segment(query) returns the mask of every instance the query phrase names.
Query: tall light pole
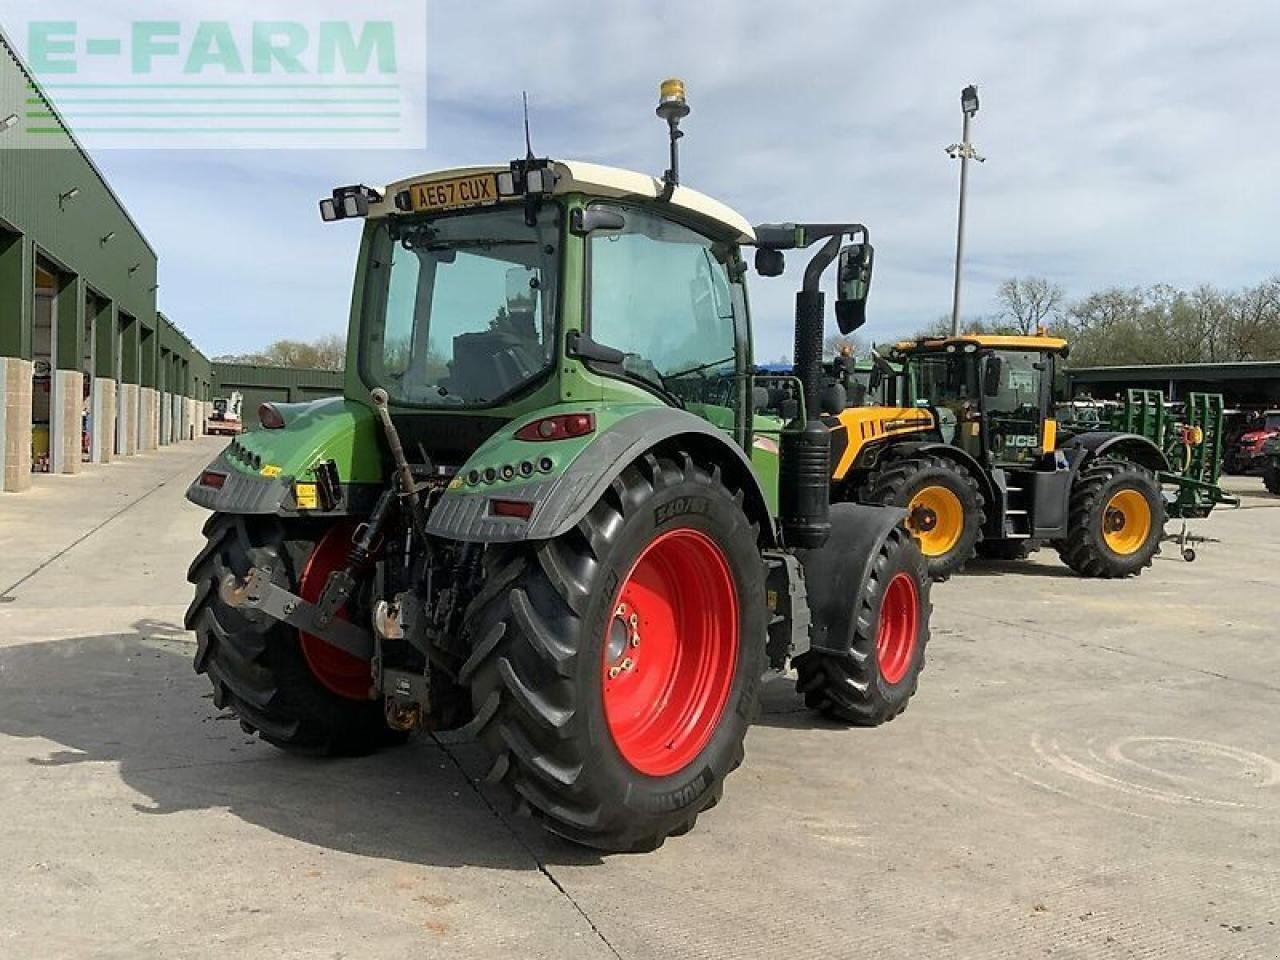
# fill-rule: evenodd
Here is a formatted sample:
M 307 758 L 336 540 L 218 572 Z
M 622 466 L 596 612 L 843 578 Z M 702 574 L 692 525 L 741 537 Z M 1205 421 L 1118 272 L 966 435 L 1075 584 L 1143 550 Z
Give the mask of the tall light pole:
M 970 141 L 970 125 L 972 117 L 979 111 L 979 100 L 976 85 L 968 85 L 961 93 L 961 102 L 963 117 L 962 142 L 947 147 L 946 151 L 952 159 L 960 159 L 961 163 L 956 251 L 951 328 L 952 336 L 959 334 L 960 301 L 965 221 L 968 164 L 971 159 L 984 163 L 985 158 L 979 155 Z

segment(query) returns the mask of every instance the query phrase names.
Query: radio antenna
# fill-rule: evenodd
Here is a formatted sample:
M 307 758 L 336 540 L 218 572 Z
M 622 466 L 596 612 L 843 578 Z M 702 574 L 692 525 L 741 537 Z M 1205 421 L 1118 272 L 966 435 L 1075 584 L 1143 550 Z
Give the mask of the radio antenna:
M 527 91 L 522 91 L 524 132 L 525 136 L 527 153 L 526 159 L 530 161 L 534 160 L 534 155 L 531 144 L 529 113 Z

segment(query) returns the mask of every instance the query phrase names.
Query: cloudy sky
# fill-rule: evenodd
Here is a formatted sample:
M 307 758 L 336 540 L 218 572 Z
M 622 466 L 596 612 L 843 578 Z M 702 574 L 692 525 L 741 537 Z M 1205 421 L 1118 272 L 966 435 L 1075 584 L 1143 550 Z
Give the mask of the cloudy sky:
M 958 168 L 942 151 L 959 133 L 958 91 L 977 82 L 983 100 L 973 139 L 989 161 L 971 171 L 965 313 L 989 313 L 1001 278 L 1042 273 L 1078 295 L 1107 284 L 1244 285 L 1278 272 L 1280 194 L 1274 174 L 1280 154 L 1280 5 L 1269 1 L 1216 3 L 1140 0 L 974 3 L 739 0 L 522 3 L 431 0 L 427 19 L 428 138 L 419 151 L 102 151 L 95 158 L 161 255 L 160 306 L 210 354 L 251 350 L 279 337 L 308 338 L 345 329 L 358 226 L 320 224 L 314 204 L 336 183 L 384 183 L 418 171 L 471 162 L 503 162 L 521 152 L 519 91 L 530 92 L 536 151 L 658 172 L 665 166 L 665 131 L 653 114 L 657 81 L 670 74 L 685 78 L 693 108 L 683 150 L 684 182 L 727 201 L 752 221 L 857 219 L 870 225 L 878 257 L 867 334 L 878 340 L 911 331 L 949 311 Z M 790 350 L 790 305 L 798 270 L 779 280 L 753 280 L 759 358 L 774 359 Z M 254 8 L 236 0 L 217 9 Z

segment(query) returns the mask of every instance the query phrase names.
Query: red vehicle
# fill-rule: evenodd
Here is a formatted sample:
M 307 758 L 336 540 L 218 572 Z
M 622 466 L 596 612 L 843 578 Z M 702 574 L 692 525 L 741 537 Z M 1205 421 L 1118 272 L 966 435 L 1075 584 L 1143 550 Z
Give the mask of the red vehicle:
M 1263 448 L 1267 441 L 1280 435 L 1280 410 L 1269 410 L 1245 425 L 1240 433 L 1228 439 L 1223 464 L 1224 473 L 1233 474 L 1242 474 L 1263 468 L 1268 457 L 1263 453 Z

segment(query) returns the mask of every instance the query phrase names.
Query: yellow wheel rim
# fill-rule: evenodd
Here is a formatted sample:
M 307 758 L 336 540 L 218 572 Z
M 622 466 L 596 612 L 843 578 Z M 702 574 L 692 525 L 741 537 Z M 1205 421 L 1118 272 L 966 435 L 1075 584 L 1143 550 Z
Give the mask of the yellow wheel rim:
M 945 555 L 953 549 L 961 538 L 964 528 L 964 513 L 961 501 L 952 491 L 942 486 L 932 485 L 923 488 L 916 493 L 907 505 L 906 527 L 918 540 L 925 556 L 934 557 Z
M 1126 489 L 1118 492 L 1109 500 L 1103 513 L 1103 537 L 1108 548 L 1120 555 L 1129 555 L 1138 551 L 1146 542 L 1152 526 L 1151 509 L 1145 497 L 1138 490 Z

